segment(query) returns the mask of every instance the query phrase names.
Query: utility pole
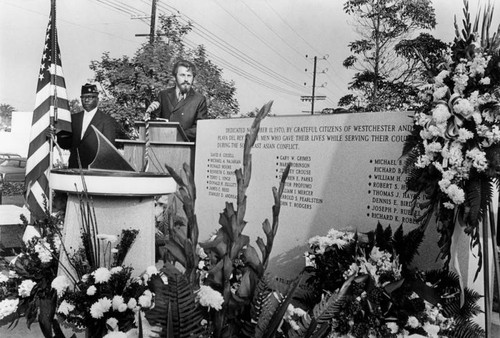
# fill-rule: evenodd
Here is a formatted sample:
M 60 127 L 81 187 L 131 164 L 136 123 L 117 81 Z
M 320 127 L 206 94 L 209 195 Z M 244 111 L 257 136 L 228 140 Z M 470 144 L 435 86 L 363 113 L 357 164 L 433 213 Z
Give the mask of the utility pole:
M 315 56 L 314 59 L 313 78 L 312 91 L 311 110 L 311 115 L 315 114 L 314 113 L 315 92 L 316 80 L 316 72 L 317 60 L 317 56 Z
M 150 20 L 150 33 L 148 34 L 135 34 L 135 36 L 140 37 L 145 36 L 149 36 L 149 43 L 152 44 L 154 43 L 155 34 L 156 14 L 156 6 L 157 0 L 152 0 L 152 7 Z M 133 17 L 139 19 L 144 18 L 142 17 Z
M 316 96 L 315 92 L 316 86 L 317 63 L 318 58 L 314 55 L 313 72 L 312 92 L 312 96 L 301 96 L 301 100 L 304 101 L 311 101 L 311 115 L 315 114 L 314 113 L 314 105 L 316 100 L 325 100 L 327 96 Z M 319 86 L 320 87 L 324 87 L 328 84 L 326 82 Z M 328 55 L 326 55 L 320 60 L 326 60 L 328 57 Z M 326 73 L 327 69 L 324 70 L 319 73 Z M 307 69 L 304 70 L 307 72 Z M 306 58 L 308 57 L 306 54 Z M 306 83 L 303 84 L 306 85 Z

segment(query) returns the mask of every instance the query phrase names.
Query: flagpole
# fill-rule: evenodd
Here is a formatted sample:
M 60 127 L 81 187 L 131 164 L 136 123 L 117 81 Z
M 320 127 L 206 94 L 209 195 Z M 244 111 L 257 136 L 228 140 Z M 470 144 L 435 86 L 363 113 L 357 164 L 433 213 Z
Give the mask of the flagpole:
M 51 58 L 51 62 L 54 66 L 54 74 L 51 74 L 51 85 L 54 91 L 53 94 L 52 106 L 52 110 L 50 110 L 50 123 L 49 128 L 50 128 L 49 161 L 48 172 L 49 170 L 48 191 L 49 196 L 47 196 L 49 213 L 52 213 L 52 190 L 50 180 L 50 173 L 52 169 L 53 161 L 53 146 L 55 133 L 54 132 L 54 126 L 57 121 L 57 88 L 56 84 L 57 66 L 57 46 L 56 13 L 56 0 L 51 0 L 51 39 L 52 43 Z

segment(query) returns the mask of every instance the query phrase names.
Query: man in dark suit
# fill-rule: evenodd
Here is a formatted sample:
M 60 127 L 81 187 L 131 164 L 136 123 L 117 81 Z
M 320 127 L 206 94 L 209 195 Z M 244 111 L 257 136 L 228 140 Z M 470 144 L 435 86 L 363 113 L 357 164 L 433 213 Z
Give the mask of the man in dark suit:
M 207 119 L 207 106 L 205 97 L 201 94 L 194 91 L 192 87 L 194 79 L 196 75 L 196 69 L 193 63 L 185 60 L 181 60 L 176 63 L 173 68 L 172 74 L 175 80 L 175 87 L 169 88 L 160 92 L 158 96 L 158 101 L 153 102 L 148 108 L 146 112 L 148 114 L 153 113 L 155 116 L 166 119 L 171 122 L 179 122 L 190 141 L 195 141 L 196 135 L 197 121 L 203 119 Z
M 82 168 L 85 169 L 92 163 L 97 153 L 98 147 L 98 142 L 96 134 L 90 125 L 95 126 L 114 146 L 116 135 L 119 130 L 119 126 L 115 119 L 108 115 L 98 109 L 99 95 L 96 85 L 86 84 L 81 87 L 81 101 L 84 111 L 71 115 L 72 123 L 72 134 L 59 134 L 57 140 L 62 149 L 70 149 L 70 154 L 68 168 L 79 168 L 78 157 L 80 158 Z

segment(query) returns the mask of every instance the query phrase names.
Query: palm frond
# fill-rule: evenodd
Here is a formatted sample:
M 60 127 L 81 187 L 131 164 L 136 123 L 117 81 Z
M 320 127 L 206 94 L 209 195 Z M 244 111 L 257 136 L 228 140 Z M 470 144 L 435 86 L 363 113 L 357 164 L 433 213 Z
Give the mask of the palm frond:
M 200 335 L 203 331 L 201 324 L 203 317 L 201 309 L 195 300 L 195 295 L 191 285 L 185 276 L 173 268 L 166 267 L 161 270 L 169 277 L 167 286 L 160 281 L 154 285 L 153 291 L 155 294 L 155 307 L 146 313 L 146 317 L 151 324 L 159 325 L 163 328 L 162 333 L 167 334 L 169 324 L 168 319 L 171 315 L 173 329 L 175 337 L 184 338 L 196 336 Z
M 269 297 L 273 290 L 270 286 L 270 281 L 269 274 L 264 274 L 259 280 L 257 284 L 251 304 L 251 308 L 250 311 L 252 320 L 257 321 L 259 317 L 262 313 L 264 304 Z
M 399 256 L 399 260 L 403 267 L 408 267 L 418 253 L 419 247 L 423 241 L 424 237 L 424 231 L 421 230 L 421 228 L 417 228 L 411 231 L 404 235 L 402 225 L 400 225 L 395 232 L 393 236 L 393 245 L 396 252 Z
M 485 334 L 484 330 L 470 319 L 482 312 L 477 302 L 483 297 L 480 294 L 473 290 L 466 288 L 463 290 L 464 304 L 460 307 L 460 280 L 458 274 L 452 271 L 440 270 L 432 270 L 425 273 L 426 281 L 432 284 L 444 294 L 440 302 L 443 308 L 443 315 L 448 318 L 454 318 L 455 323 L 448 336 L 455 337 L 483 337 Z
M 255 338 L 270 338 L 274 336 L 280 325 L 284 315 L 288 307 L 297 288 L 301 282 L 303 277 L 301 274 L 290 286 L 284 298 L 276 293 L 271 294 L 274 296 L 269 297 L 264 304 L 263 311 L 260 316 L 256 328 Z

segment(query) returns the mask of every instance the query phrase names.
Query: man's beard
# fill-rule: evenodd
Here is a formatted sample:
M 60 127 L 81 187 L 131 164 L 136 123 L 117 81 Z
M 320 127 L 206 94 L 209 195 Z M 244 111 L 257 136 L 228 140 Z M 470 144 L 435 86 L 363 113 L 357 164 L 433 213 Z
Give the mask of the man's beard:
M 191 87 L 191 83 L 185 82 L 179 85 L 179 89 L 180 93 L 185 94 L 188 92 Z

